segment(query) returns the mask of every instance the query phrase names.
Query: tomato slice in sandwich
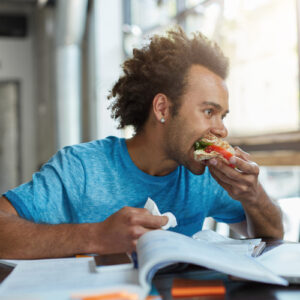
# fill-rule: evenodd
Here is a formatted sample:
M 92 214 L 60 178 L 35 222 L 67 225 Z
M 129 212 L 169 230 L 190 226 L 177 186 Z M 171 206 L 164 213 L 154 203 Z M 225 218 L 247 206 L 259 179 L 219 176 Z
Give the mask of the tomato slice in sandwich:
M 204 148 L 205 153 L 206 152 L 209 153 L 213 151 L 220 153 L 225 159 L 229 161 L 229 159 L 234 155 L 223 148 L 219 146 L 215 145 L 210 145 Z
M 216 145 L 210 145 L 204 148 L 204 150 L 205 152 L 209 153 L 213 151 L 220 153 L 228 162 L 229 160 L 233 155 L 233 154 L 221 147 Z M 230 167 L 234 168 L 236 167 L 232 164 L 229 164 Z

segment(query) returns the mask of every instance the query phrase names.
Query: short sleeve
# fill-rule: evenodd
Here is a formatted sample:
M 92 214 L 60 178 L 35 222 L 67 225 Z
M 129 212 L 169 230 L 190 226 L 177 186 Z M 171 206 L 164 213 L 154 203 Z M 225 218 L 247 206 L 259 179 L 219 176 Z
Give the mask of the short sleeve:
M 76 212 L 81 207 L 81 196 L 83 193 L 85 185 L 85 174 L 83 165 L 80 158 L 72 147 L 66 147 L 54 155 L 41 169 L 41 170 L 33 175 L 31 181 L 21 185 L 3 194 L 11 203 L 15 208 L 20 216 L 28 220 L 38 223 L 58 224 L 59 223 L 72 223 L 77 221 Z

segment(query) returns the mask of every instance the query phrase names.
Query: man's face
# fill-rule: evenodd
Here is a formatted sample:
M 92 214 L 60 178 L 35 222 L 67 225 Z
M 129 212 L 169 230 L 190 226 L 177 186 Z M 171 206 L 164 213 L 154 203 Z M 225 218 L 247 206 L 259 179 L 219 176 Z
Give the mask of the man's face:
M 224 126 L 223 119 L 228 112 L 228 92 L 224 80 L 204 67 L 197 65 L 193 65 L 187 73 L 187 83 L 185 93 L 180 100 L 181 104 L 180 108 L 175 116 L 171 116 L 166 124 L 165 148 L 167 156 L 178 164 L 183 165 L 193 173 L 198 175 L 203 174 L 205 167 L 205 163 L 201 162 L 196 162 L 193 155 L 195 142 L 210 132 L 218 137 L 223 138 L 227 136 L 227 130 Z

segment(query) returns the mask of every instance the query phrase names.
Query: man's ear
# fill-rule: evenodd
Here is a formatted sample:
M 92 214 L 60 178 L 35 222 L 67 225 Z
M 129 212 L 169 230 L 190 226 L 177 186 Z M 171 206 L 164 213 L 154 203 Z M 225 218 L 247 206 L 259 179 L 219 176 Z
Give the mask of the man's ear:
M 156 94 L 153 100 L 153 110 L 155 117 L 159 122 L 164 123 L 168 120 L 170 113 L 170 106 L 171 104 L 168 98 L 165 94 L 159 93 L 157 94 Z

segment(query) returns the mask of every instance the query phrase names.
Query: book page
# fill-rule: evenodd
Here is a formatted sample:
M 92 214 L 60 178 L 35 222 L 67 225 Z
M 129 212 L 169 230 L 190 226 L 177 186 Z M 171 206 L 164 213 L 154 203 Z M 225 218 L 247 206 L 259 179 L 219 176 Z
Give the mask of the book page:
M 197 240 L 208 241 L 207 242 L 219 244 L 222 248 L 227 248 L 235 252 L 235 253 L 246 254 L 250 256 L 252 255 L 255 248 L 257 246 L 261 243 L 262 239 L 261 238 L 251 239 L 235 239 L 223 236 L 216 232 L 211 230 L 202 230 L 193 235 L 193 239 Z
M 257 258 L 260 263 L 267 267 L 275 273 L 281 276 L 288 277 L 300 277 L 300 244 L 287 243 L 276 247 Z
M 237 254 L 227 248 L 223 248 L 221 245 L 211 244 L 207 241 L 195 240 L 189 237 L 169 231 L 155 230 L 145 234 L 139 239 L 137 247 L 139 270 L 139 280 L 143 286 L 147 286 L 151 281 L 154 274 L 161 267 L 172 264 L 176 262 L 182 262 L 195 264 L 224 273 L 245 279 L 267 283 L 287 285 L 287 281 L 276 275 L 256 261 L 255 259 L 246 255 Z

